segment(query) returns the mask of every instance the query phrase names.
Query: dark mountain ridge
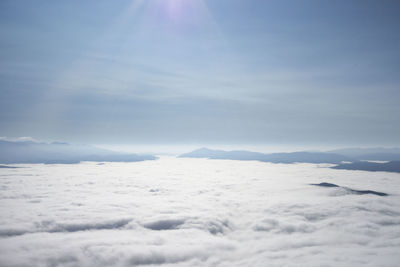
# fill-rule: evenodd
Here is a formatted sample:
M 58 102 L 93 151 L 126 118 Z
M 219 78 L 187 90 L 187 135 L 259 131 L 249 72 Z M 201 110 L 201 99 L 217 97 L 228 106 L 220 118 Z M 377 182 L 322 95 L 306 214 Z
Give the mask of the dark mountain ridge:
M 335 169 L 354 170 L 374 171 L 378 171 L 395 172 L 400 173 L 400 161 L 392 161 L 384 163 L 369 162 L 363 161 L 359 161 L 357 162 L 342 164 L 340 164 L 331 168 Z
M 358 154 L 356 157 L 354 153 L 347 153 L 354 155 L 354 157 L 328 152 L 311 152 L 305 151 L 285 153 L 274 153 L 266 154 L 258 152 L 245 151 L 241 150 L 232 151 L 216 150 L 206 148 L 202 148 L 181 155 L 178 157 L 185 158 L 200 158 L 217 159 L 240 160 L 255 160 L 264 162 L 279 163 L 284 163 L 288 164 L 293 163 L 323 163 L 338 164 L 331 168 L 336 169 L 356 170 L 375 171 L 400 172 L 400 161 L 391 161 L 382 163 L 363 161 L 360 159 L 385 161 L 387 155 L 390 155 L 395 158 L 397 154 L 389 153 L 384 153 L 386 149 L 374 149 L 370 150 L 366 149 L 355 150 L 359 152 L 374 151 L 380 150 L 383 153 L 371 154 Z M 354 152 L 353 148 L 348 151 Z M 390 148 L 389 151 L 393 151 Z M 397 149 L 393 149 L 394 152 Z
M 319 152 L 306 152 L 306 151 L 286 153 L 276 153 L 266 154 L 257 152 L 245 151 L 240 150 L 232 151 L 215 150 L 204 148 L 203 148 L 187 153 L 181 155 L 178 157 L 185 158 L 200 158 L 219 159 L 242 160 L 256 160 L 265 162 L 280 163 L 331 163 L 336 164 L 340 163 L 344 161 L 352 161 L 352 159 L 348 157 L 341 155 L 333 153 Z

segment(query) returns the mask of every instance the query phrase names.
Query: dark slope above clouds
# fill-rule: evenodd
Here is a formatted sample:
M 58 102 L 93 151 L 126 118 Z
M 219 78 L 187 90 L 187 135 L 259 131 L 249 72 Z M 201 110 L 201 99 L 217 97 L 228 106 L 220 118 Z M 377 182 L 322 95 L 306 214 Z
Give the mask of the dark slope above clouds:
M 400 148 L 346 148 L 344 149 L 340 149 L 328 151 L 326 152 L 340 154 L 358 160 L 364 160 L 387 161 L 400 161 Z
M 344 161 L 352 161 L 352 159 L 346 156 L 340 155 L 335 153 L 315 152 L 306 152 L 278 153 L 266 154 L 257 152 L 243 151 L 233 151 L 213 150 L 205 148 L 203 148 L 187 153 L 181 155 L 178 157 L 187 158 L 200 158 L 219 159 L 242 160 L 256 160 L 265 162 L 280 163 L 293 163 L 297 162 L 302 163 L 331 163 L 336 164 L 340 163 Z
M 156 159 L 156 157 L 152 155 L 144 155 L 120 153 L 87 145 L 76 145 L 65 143 L 55 142 L 51 143 L 35 142 L 31 141 L 19 142 L 0 140 L 0 163 L 4 164 L 21 163 L 44 163 L 48 164 L 59 163 L 78 163 L 81 161 L 98 161 L 121 162 L 131 162 Z
M 336 188 L 340 188 L 344 190 L 349 194 L 355 194 L 360 195 L 371 194 L 381 196 L 388 196 L 388 194 L 387 193 L 370 190 L 358 190 L 347 187 L 341 186 L 335 184 L 324 182 L 317 184 L 311 184 L 311 185 L 323 187 Z
M 347 164 L 340 164 L 331 168 L 335 169 L 354 170 L 374 171 L 378 171 L 395 172 L 400 173 L 400 161 L 394 161 L 383 163 L 382 163 L 360 161 L 359 162 L 355 162 Z

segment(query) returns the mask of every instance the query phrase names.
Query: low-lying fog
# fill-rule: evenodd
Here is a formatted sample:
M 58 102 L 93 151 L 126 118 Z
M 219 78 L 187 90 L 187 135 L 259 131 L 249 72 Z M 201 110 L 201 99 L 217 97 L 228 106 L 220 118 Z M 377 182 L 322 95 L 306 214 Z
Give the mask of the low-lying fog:
M 277 164 L 249 161 L 215 160 L 162 157 L 158 160 L 128 163 L 104 163 L 84 162 L 79 164 L 59 165 L 27 164 L 14 168 L 0 168 L 0 266 L 120 266 L 143 265 L 188 266 L 398 266 L 400 259 L 400 174 L 394 173 L 339 170 L 331 169 L 325 164 Z M 387 193 L 388 196 L 354 194 L 345 187 L 357 190 L 372 190 Z M 332 183 L 343 187 L 320 187 L 309 184 Z

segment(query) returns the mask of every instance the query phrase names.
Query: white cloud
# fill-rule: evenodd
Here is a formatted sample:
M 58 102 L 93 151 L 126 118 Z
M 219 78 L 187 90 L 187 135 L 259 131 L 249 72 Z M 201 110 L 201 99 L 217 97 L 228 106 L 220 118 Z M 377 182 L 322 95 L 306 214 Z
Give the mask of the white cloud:
M 147 265 L 182 266 L 396 266 L 400 259 L 398 252 L 400 248 L 400 174 L 392 173 L 333 170 L 324 165 L 302 164 L 285 165 L 246 161 L 191 159 L 178 159 L 163 156 L 160 160 L 134 163 L 86 163 L 67 165 L 21 165 L 26 168 L 0 169 L 0 266 L 124 266 Z M 328 182 L 357 189 L 367 189 L 390 193 L 386 196 L 341 194 L 340 188 L 323 188 L 309 185 L 321 182 Z
M 39 141 L 31 137 L 10 137 L 2 136 L 1 135 L 0 140 L 10 141 L 19 142 L 32 141 L 36 142 Z

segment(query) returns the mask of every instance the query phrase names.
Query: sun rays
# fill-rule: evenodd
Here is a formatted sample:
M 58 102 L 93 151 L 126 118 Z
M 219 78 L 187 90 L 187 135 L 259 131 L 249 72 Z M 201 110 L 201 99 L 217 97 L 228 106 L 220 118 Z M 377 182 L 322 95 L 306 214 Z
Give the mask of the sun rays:
M 192 32 L 202 28 L 209 32 L 218 31 L 207 7 L 203 0 L 134 0 L 126 3 L 126 7 L 121 6 L 119 14 L 109 18 L 109 24 L 103 29 L 103 34 L 99 35 L 88 44 L 88 49 L 77 54 L 73 63 L 63 70 L 59 70 L 59 76 L 53 77 L 52 86 L 42 97 L 43 99 L 33 112 L 39 118 L 50 121 L 55 126 L 62 115 L 68 113 L 68 98 L 84 93 L 113 93 L 117 94 L 125 90 L 135 91 L 135 83 L 139 78 L 138 72 L 144 72 L 131 67 L 145 64 L 147 58 L 137 58 L 138 50 L 149 50 L 150 46 L 162 48 L 163 44 L 159 43 L 154 44 L 154 40 L 163 40 L 163 42 L 177 42 L 174 48 L 179 49 L 179 40 L 187 41 L 186 34 L 197 34 Z M 44 112 L 50 110 L 54 112 Z
M 239 55 L 233 51 L 204 0 L 135 0 L 126 2 L 111 12 L 103 11 L 106 15 L 98 35 L 86 40 L 87 44 L 71 56 L 71 63 L 57 70 L 58 75 L 49 78 L 51 86 L 42 91 L 41 101 L 35 104 L 31 112 L 34 121 L 40 121 L 51 126 L 55 133 L 68 126 L 70 133 L 84 131 L 89 134 L 100 131 L 108 131 L 118 126 L 120 131 L 127 125 L 117 125 L 122 118 L 129 117 L 129 123 L 146 126 L 150 121 L 142 121 L 139 108 L 155 105 L 159 108 L 167 102 L 171 102 L 186 105 L 186 101 L 196 98 L 218 99 L 226 98 L 227 89 L 224 83 L 230 70 L 235 67 L 232 58 Z M 83 122 L 81 127 L 75 127 L 74 120 L 78 116 Z M 160 127 L 158 122 L 154 127 Z

